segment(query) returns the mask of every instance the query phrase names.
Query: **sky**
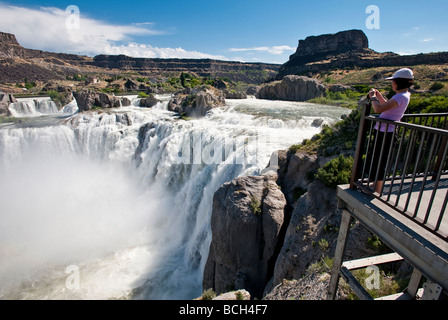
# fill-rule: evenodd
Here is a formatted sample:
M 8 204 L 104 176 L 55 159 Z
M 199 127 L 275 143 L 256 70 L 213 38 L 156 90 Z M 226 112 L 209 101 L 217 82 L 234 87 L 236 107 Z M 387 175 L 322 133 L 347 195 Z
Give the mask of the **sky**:
M 123 54 L 135 57 L 162 58 L 207 58 L 248 62 L 285 63 L 296 50 L 299 40 L 307 37 L 353 29 L 359 29 L 365 32 L 369 40 L 369 48 L 379 52 L 391 51 L 401 54 L 412 54 L 443 51 L 448 51 L 448 20 L 446 14 L 448 7 L 448 0 L 305 0 L 233 0 L 219 1 L 215 0 L 125 1 L 106 1 L 78 0 L 58 1 L 0 0 L 0 31 L 15 34 L 20 44 L 27 48 L 56 52 L 72 53 L 93 56 L 100 54 Z

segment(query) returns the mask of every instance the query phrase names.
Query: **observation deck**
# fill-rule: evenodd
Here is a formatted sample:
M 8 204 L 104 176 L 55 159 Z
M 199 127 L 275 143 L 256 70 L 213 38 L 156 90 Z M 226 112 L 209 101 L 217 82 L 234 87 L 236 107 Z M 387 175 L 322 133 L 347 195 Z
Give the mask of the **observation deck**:
M 377 116 L 370 114 L 370 105 L 365 105 L 361 112 L 360 125 L 352 175 L 350 184 L 337 187 L 339 206 L 343 211 L 327 299 L 334 299 L 341 275 L 360 299 L 367 300 L 373 299 L 364 286 L 357 281 L 350 271 L 356 269 L 401 260 L 405 260 L 414 268 L 407 289 L 400 293 L 377 299 L 412 299 L 433 300 L 446 299 L 448 290 L 448 217 L 446 213 L 448 197 L 448 165 L 447 161 L 448 147 L 448 113 L 432 114 L 407 114 L 398 122 L 381 119 Z M 394 253 L 351 261 L 344 261 L 344 253 L 350 229 L 350 222 L 355 218 L 386 244 Z M 391 132 L 388 137 L 382 135 L 374 128 L 381 128 Z M 383 170 L 378 170 L 379 159 L 384 157 Z M 374 153 L 379 154 L 379 158 L 375 158 Z

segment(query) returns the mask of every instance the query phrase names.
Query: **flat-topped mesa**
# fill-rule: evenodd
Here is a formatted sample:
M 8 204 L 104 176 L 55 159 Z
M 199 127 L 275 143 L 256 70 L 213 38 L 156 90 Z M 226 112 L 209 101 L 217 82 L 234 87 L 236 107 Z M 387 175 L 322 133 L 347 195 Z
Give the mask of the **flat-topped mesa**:
M 6 43 L 12 45 L 19 45 L 19 44 L 14 34 L 12 34 L 8 33 L 0 32 L 0 43 Z
M 309 63 L 319 61 L 324 61 L 330 56 L 336 57 L 343 54 L 358 55 L 361 53 L 367 53 L 373 51 L 368 48 L 369 46 L 368 39 L 362 30 L 349 30 L 347 31 L 342 31 L 335 34 L 328 34 L 316 36 L 309 36 L 304 40 L 300 40 L 296 52 L 290 56 L 289 61 L 282 65 L 279 71 L 280 78 L 288 74 L 296 74 L 304 71 L 302 67 Z
M 14 34 L 0 32 L 0 56 L 13 57 L 18 56 L 22 56 L 25 49 L 19 44 Z
M 291 55 L 290 59 L 293 59 L 297 57 L 307 57 L 312 58 L 312 56 L 319 56 L 333 54 L 338 54 L 350 51 L 362 51 L 369 48 L 368 39 L 362 30 L 347 30 L 349 31 L 344 31 L 334 34 L 328 34 L 317 36 L 312 36 L 308 37 L 304 40 L 299 40 L 299 45 L 295 54 Z

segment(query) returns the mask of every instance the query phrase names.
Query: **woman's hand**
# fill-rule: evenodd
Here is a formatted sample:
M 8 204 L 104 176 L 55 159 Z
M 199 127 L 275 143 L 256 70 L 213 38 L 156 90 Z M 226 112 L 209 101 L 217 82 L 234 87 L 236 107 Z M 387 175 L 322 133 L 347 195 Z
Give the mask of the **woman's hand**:
M 369 98 L 375 98 L 373 97 L 377 98 L 377 94 L 380 94 L 378 90 L 373 88 L 369 91 Z

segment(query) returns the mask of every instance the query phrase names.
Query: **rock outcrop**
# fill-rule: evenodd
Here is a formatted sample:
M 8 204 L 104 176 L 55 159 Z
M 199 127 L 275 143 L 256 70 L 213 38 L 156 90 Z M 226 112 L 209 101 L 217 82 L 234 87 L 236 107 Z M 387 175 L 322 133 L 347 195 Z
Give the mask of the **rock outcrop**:
M 168 110 L 179 113 L 180 115 L 184 115 L 188 117 L 204 117 L 208 112 L 214 108 L 224 106 L 225 104 L 225 95 L 221 90 L 208 86 L 202 86 L 192 89 L 188 88 L 177 94 L 171 99 L 168 105 Z
M 222 91 L 224 91 L 225 97 L 227 99 L 246 99 L 247 97 L 247 93 L 239 91 L 230 91 L 226 89 Z
M 339 227 L 339 216 L 337 208 L 337 199 L 335 189 L 325 186 L 321 181 L 317 180 L 309 185 L 306 193 L 298 200 L 292 213 L 291 219 L 284 240 L 284 244 L 276 262 L 273 280 L 274 287 L 284 279 L 300 279 L 303 274 L 310 263 L 317 261 L 326 253 L 330 253 L 334 249 L 329 246 L 334 245 L 337 235 L 336 228 Z
M 349 30 L 333 34 L 329 34 L 308 37 L 304 40 L 300 40 L 296 52 L 290 56 L 289 60 L 281 66 L 278 75 L 274 78 L 278 80 L 287 75 L 316 73 L 331 70 L 337 68 L 341 69 L 358 67 L 363 68 L 369 68 L 389 66 L 409 66 L 425 64 L 444 64 L 448 59 L 448 52 L 442 52 L 425 54 L 409 55 L 401 55 L 390 52 L 380 53 L 368 48 L 368 40 L 365 34 L 360 30 Z
M 211 222 L 212 238 L 209 255 L 204 271 L 203 288 L 207 289 L 211 288 L 219 294 L 236 288 L 243 288 L 247 290 L 254 296 L 260 298 L 267 281 L 271 278 L 279 244 L 280 235 L 284 221 L 284 210 L 286 203 L 284 196 L 276 183 L 277 176 L 274 172 L 270 172 L 265 175 L 253 177 L 242 177 L 225 184 L 215 193 L 213 201 L 213 210 Z
M 317 155 L 298 150 L 295 154 L 286 150 L 281 150 L 277 152 L 279 165 L 278 172 L 278 178 L 277 182 L 281 187 L 286 198 L 291 207 L 293 207 L 298 198 L 305 193 L 310 183 L 309 175 L 314 174 L 321 165 Z
M 114 96 L 103 93 L 99 93 L 83 90 L 81 91 L 77 91 L 73 92 L 73 96 L 78 104 L 79 112 L 91 110 L 96 107 L 105 108 L 120 107 L 121 105 L 120 99 Z
M 325 257 L 333 257 L 338 235 L 341 213 L 335 188 L 329 187 L 319 180 L 313 179 L 311 174 L 331 159 L 298 150 L 295 154 L 288 151 L 278 151 L 278 167 L 276 172 L 271 169 L 261 176 L 239 178 L 225 184 L 215 193 L 212 217 L 212 242 L 204 273 L 203 286 L 205 290 L 211 288 L 219 293 L 236 288 L 246 289 L 255 297 L 260 298 L 260 293 L 268 299 L 277 299 L 292 294 L 292 288 L 297 291 L 293 295 L 307 299 L 320 299 L 325 296 L 327 285 L 320 282 L 321 276 L 311 278 L 304 282 L 300 281 L 309 271 L 309 266 L 320 261 Z M 354 259 L 379 254 L 367 245 L 371 233 L 357 222 L 351 231 L 345 254 L 346 259 Z M 285 280 L 297 280 L 294 286 L 285 285 Z
M 12 103 L 17 102 L 17 101 L 12 94 L 11 94 L 0 92 L 0 115 L 4 115 L 8 116 L 10 115 L 9 106 Z
M 310 36 L 303 40 L 299 40 L 299 44 L 295 53 L 289 58 L 292 60 L 299 58 L 305 58 L 305 61 L 311 61 L 318 57 L 325 56 L 331 54 L 337 54 L 349 51 L 362 51 L 369 48 L 368 39 L 362 30 L 349 30 L 336 33 L 337 34 L 329 34 L 317 36 Z
M 284 77 L 282 80 L 264 84 L 259 88 L 255 96 L 260 99 L 278 100 L 299 101 L 303 101 L 322 96 L 325 92 L 325 86 L 318 81 L 304 76 L 289 75 Z
M 143 107 L 150 108 L 156 105 L 159 101 L 154 95 L 150 93 L 148 97 L 144 98 L 143 97 L 140 101 L 140 107 Z

